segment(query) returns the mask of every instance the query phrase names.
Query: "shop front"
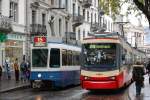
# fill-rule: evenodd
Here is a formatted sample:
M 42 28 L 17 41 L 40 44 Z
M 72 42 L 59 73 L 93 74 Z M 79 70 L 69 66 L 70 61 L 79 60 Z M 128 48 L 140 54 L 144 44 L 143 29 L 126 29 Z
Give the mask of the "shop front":
M 5 59 L 7 59 L 12 64 L 17 57 L 20 64 L 23 58 L 24 53 L 25 55 L 25 35 L 17 34 L 7 34 L 7 41 L 5 43 Z

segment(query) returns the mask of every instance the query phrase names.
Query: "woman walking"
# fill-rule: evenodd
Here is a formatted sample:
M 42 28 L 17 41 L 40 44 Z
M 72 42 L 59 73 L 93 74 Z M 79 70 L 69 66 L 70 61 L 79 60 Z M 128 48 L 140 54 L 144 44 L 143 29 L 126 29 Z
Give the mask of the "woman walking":
M 13 66 L 15 71 L 15 77 L 17 83 L 19 80 L 19 68 L 18 59 L 16 58 Z

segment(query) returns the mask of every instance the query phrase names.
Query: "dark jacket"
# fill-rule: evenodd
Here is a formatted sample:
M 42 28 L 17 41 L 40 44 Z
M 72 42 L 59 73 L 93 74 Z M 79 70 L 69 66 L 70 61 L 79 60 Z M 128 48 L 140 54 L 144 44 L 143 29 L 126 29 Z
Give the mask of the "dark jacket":
M 2 67 L 0 65 L 0 76 L 2 76 Z
M 150 62 L 149 62 L 146 67 L 147 71 L 150 72 Z
M 145 75 L 144 66 L 142 65 L 134 65 L 133 68 L 133 73 L 132 71 L 133 75 L 133 80 L 135 81 L 136 85 L 141 85 L 142 87 L 144 80 L 144 73 Z

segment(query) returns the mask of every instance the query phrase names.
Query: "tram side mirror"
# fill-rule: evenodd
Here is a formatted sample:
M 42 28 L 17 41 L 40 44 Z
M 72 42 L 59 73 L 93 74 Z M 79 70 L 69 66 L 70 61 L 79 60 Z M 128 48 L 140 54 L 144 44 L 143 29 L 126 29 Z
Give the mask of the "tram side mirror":
M 122 60 L 125 60 L 125 54 L 122 55 Z

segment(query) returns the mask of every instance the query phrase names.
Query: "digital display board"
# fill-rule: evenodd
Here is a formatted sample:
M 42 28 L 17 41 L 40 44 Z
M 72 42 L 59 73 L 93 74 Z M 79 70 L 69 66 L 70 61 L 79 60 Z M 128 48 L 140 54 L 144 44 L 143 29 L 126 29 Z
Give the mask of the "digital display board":
M 93 44 L 89 45 L 89 48 L 92 49 L 107 49 L 111 48 L 111 45 L 100 45 Z
M 37 47 L 43 47 L 47 46 L 47 38 L 44 36 L 35 36 L 34 39 L 34 46 Z

